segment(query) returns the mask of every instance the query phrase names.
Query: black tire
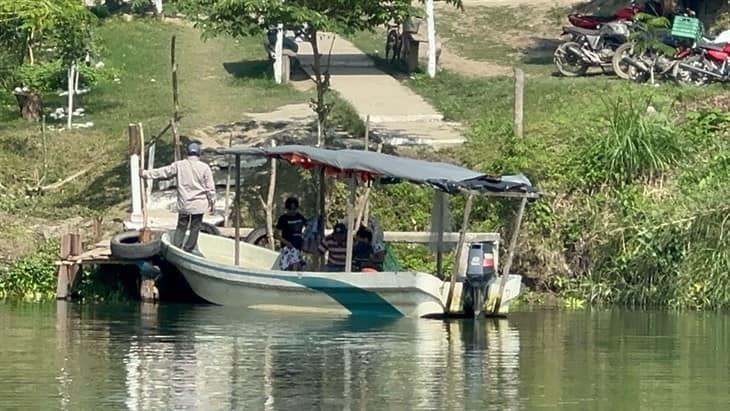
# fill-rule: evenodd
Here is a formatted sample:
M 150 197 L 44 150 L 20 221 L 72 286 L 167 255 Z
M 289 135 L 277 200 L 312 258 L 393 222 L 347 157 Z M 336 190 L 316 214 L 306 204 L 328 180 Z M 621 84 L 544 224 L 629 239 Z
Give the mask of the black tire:
M 556 50 L 554 54 L 554 62 L 561 75 L 568 77 L 576 77 L 584 75 L 590 67 L 588 63 L 583 60 L 579 53 L 581 46 L 575 42 L 569 41 L 560 45 Z
M 219 236 L 221 235 L 220 229 L 218 227 L 208 223 L 202 223 L 200 232 L 212 235 Z
M 703 56 L 693 55 L 680 60 L 673 69 L 672 77 L 681 85 L 702 86 L 708 84 L 709 80 L 705 74 L 699 73 L 683 67 L 682 66 L 704 69 L 705 67 Z
M 614 72 L 619 78 L 627 80 L 630 79 L 629 69 L 630 65 L 624 62 L 624 57 L 633 57 L 634 53 L 633 49 L 634 47 L 633 43 L 628 42 L 623 44 L 617 48 L 612 59 L 612 68 Z
M 139 242 L 139 231 L 126 231 L 115 236 L 111 239 L 110 248 L 112 257 L 123 260 L 138 260 L 151 258 L 159 254 L 161 249 L 160 236 L 153 234 L 151 241 L 144 243 Z
M 245 239 L 245 242 L 259 246 L 264 247 L 268 245 L 268 236 L 266 228 L 262 227 L 254 229 Z

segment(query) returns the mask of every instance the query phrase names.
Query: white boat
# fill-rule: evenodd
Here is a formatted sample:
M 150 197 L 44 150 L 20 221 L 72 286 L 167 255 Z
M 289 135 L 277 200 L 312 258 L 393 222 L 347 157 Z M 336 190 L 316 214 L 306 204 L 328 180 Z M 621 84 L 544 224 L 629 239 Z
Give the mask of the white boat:
M 447 283 L 432 274 L 415 272 L 352 272 L 353 235 L 347 237 L 345 272 L 294 272 L 277 270 L 279 254 L 275 251 L 239 241 L 240 220 L 235 218 L 236 234 L 234 239 L 200 234 L 197 252 L 188 253 L 170 244 L 169 235 L 162 236 L 162 255 L 181 271 L 195 293 L 207 301 L 217 304 L 257 309 L 416 317 L 461 314 L 480 316 L 487 314 L 502 315 L 508 312 L 510 303 L 520 292 L 521 276 L 509 274 L 525 207 L 529 199 L 538 199 L 540 194 L 524 175 L 492 176 L 453 165 L 399 157 L 369 151 L 351 150 L 332 150 L 296 145 L 265 148 L 233 147 L 219 152 L 236 157 L 236 199 L 234 215 L 240 216 L 240 173 L 242 156 L 277 159 L 307 168 L 318 168 L 321 181 L 326 174 L 343 177 L 350 181 L 350 197 L 348 201 L 348 233 L 355 233 L 355 200 L 358 181 L 369 182 L 398 180 L 433 187 L 438 196 L 468 194 L 456 256 L 457 268 Z M 467 268 L 460 263 L 466 246 L 465 237 L 472 200 L 475 195 L 491 196 L 518 199 L 520 203 L 513 228 L 506 261 L 500 276 L 490 250 L 469 254 Z M 319 200 L 320 223 L 326 221 L 325 200 Z M 444 277 L 441 251 L 437 251 L 437 272 Z M 443 250 L 443 236 L 439 236 L 437 250 Z M 323 185 L 320 185 L 320 199 L 324 198 Z M 317 239 L 323 234 L 316 231 Z
M 240 241 L 240 265 L 234 264 L 235 240 L 201 233 L 197 253 L 189 253 L 171 244 L 168 233 L 162 236 L 162 255 L 179 269 L 197 295 L 214 304 L 255 309 L 353 315 L 403 316 L 410 317 L 439 316 L 448 311 L 458 311 L 462 308 L 446 310 L 446 303 L 450 282 L 445 282 L 430 274 L 415 272 L 360 272 L 342 273 L 320 272 L 293 272 L 276 270 L 279 252 Z M 498 313 L 507 314 L 510 302 L 520 293 L 521 275 L 510 275 L 507 280 Z M 487 307 L 493 305 L 499 292 L 499 277 L 492 279 L 488 287 Z M 459 305 L 462 283 L 456 283 L 452 306 Z

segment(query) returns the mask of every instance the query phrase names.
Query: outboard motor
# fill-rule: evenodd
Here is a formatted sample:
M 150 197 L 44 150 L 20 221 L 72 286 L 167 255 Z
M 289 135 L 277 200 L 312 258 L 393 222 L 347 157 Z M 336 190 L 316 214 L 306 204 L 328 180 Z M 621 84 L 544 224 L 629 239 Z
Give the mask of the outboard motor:
M 496 262 L 494 246 L 493 242 L 486 241 L 470 243 L 465 281 L 463 291 L 464 311 L 467 313 L 473 313 L 475 317 L 480 317 L 483 313 L 489 283 L 496 277 Z

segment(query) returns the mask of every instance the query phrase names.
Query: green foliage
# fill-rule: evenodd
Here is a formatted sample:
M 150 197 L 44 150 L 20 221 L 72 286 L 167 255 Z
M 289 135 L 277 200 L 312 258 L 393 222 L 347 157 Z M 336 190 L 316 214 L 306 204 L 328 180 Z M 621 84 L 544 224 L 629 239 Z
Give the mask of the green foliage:
M 67 66 L 72 62 L 77 61 L 94 52 L 91 31 L 95 23 L 95 17 L 81 2 L 74 0 L 0 0 L 0 49 L 3 62 L 0 66 L 0 76 L 8 80 L 2 86 L 13 88 L 17 86 L 30 88 L 34 91 L 46 91 L 51 83 L 56 82 L 58 61 Z M 26 67 L 36 65 L 42 67 Z
M 646 107 L 651 106 L 651 100 L 641 99 L 638 103 L 630 96 L 629 98 L 620 98 L 606 105 L 607 118 L 596 133 L 599 137 L 587 136 L 585 144 L 580 147 L 575 161 L 580 163 L 586 183 L 590 185 L 599 185 L 606 184 L 615 187 L 631 183 L 639 180 L 648 182 L 661 175 L 683 158 L 684 151 L 678 134 L 669 120 L 657 113 L 647 113 Z
M 0 267 L 0 298 L 13 298 L 36 301 L 54 298 L 56 289 L 56 268 L 55 263 L 57 251 L 57 245 L 49 242 L 38 252 L 22 258 L 9 266 Z
M 664 43 L 663 38 L 670 33 L 671 23 L 666 17 L 659 17 L 644 13 L 638 13 L 635 19 L 630 39 L 634 44 L 635 52 L 640 53 L 650 49 L 666 55 L 672 55 L 676 49 Z

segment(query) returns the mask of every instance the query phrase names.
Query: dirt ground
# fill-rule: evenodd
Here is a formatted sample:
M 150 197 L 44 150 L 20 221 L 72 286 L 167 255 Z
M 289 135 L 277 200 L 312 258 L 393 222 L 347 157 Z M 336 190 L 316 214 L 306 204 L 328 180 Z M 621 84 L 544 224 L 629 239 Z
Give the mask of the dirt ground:
M 464 40 L 454 37 L 452 33 L 459 33 L 459 36 L 472 37 L 480 33 L 478 20 L 484 19 L 485 15 L 495 8 L 507 9 L 516 14 L 524 12 L 524 18 L 529 19 L 533 22 L 528 29 L 516 30 L 501 34 L 496 38 L 490 38 L 485 29 L 483 40 L 485 44 L 519 44 L 529 51 L 525 52 L 526 57 L 533 59 L 549 59 L 552 54 L 560 32 L 560 24 L 547 16 L 562 8 L 566 8 L 581 3 L 575 0 L 464 0 L 464 16 L 459 19 L 461 27 L 456 26 L 454 22 L 449 22 L 450 26 L 449 32 L 440 31 L 439 35 L 442 41 L 441 67 L 470 76 L 496 76 L 509 74 L 512 70 L 512 66 L 501 61 L 494 61 L 488 57 L 475 58 L 463 55 L 459 48 L 463 50 L 464 46 L 457 43 Z M 450 7 L 442 4 L 438 6 L 437 13 L 442 12 L 444 16 L 449 16 Z

